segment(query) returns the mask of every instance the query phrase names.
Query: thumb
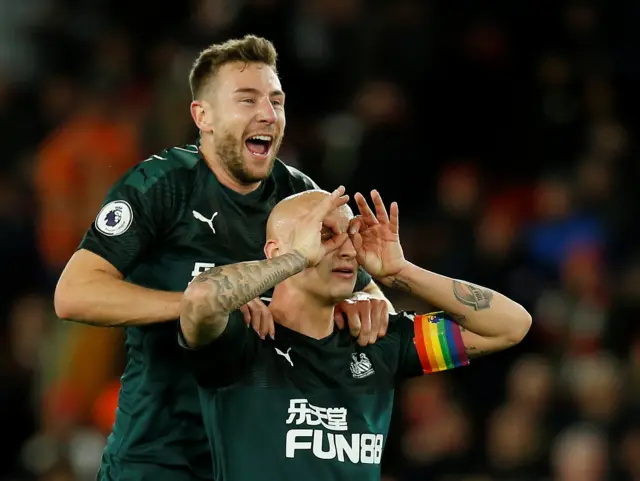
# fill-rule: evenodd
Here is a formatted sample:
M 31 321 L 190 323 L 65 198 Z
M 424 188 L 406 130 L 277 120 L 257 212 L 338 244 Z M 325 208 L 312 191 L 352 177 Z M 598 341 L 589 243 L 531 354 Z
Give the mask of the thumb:
M 362 217 L 360 216 L 355 216 L 350 222 L 348 230 L 349 234 L 352 235 L 357 233 L 361 230 L 362 226 Z
M 363 243 L 362 236 L 359 232 L 350 235 L 353 245 L 356 251 L 359 252 L 361 251 Z

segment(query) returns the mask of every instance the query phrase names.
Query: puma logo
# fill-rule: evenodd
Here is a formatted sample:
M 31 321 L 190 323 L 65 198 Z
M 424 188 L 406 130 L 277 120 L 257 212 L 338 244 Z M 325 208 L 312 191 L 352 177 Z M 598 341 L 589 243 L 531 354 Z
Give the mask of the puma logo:
M 293 363 L 290 357 L 290 354 L 291 348 L 289 347 L 286 353 L 282 352 L 281 350 L 276 347 L 275 350 L 277 354 L 283 356 L 293 367 Z
M 207 218 L 200 213 L 194 210 L 193 209 L 192 213 L 195 219 L 202 222 L 207 224 L 211 229 L 214 234 L 216 233 L 212 223 L 214 218 L 218 215 L 218 212 L 215 212 L 210 219 Z

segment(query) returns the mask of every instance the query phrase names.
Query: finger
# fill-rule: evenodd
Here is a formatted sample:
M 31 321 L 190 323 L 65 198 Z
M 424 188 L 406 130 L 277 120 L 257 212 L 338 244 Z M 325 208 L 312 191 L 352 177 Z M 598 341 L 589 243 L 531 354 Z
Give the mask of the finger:
M 273 337 L 275 329 L 273 324 L 273 317 L 270 310 L 263 301 L 259 298 L 254 298 L 249 304 L 254 311 L 259 312 L 260 322 L 258 330 L 260 337 L 264 339 L 268 335 Z
M 349 201 L 349 195 L 344 195 L 333 200 L 327 201 L 327 199 L 317 206 L 315 210 L 311 214 L 312 221 L 325 223 L 326 222 L 331 222 L 327 217 L 334 211 L 344 205 Z
M 349 235 L 353 235 L 357 233 L 362 229 L 363 225 L 363 221 L 361 216 L 357 216 L 350 220 L 348 231 Z
M 265 304 L 260 301 L 262 305 L 261 312 L 261 318 L 262 316 L 261 325 L 261 332 L 264 337 L 268 335 L 271 339 L 275 339 L 275 329 L 273 317 L 271 312 Z
M 251 315 L 251 323 L 254 330 L 259 336 L 262 340 L 264 338 L 261 332 L 261 328 L 262 316 L 261 310 L 255 306 L 252 300 L 251 302 L 247 304 Z
M 338 234 L 333 236 L 333 237 L 326 241 L 322 243 L 325 253 L 325 255 L 336 250 L 340 248 L 349 237 L 347 233 Z
M 369 304 L 365 310 L 360 307 L 359 314 L 361 324 L 361 328 L 360 333 L 358 337 L 358 342 L 361 346 L 365 346 L 369 344 L 369 340 L 371 332 L 371 314 Z
M 374 206 L 377 220 L 381 223 L 385 224 L 389 223 L 389 219 L 387 211 L 383 201 L 378 191 L 374 189 L 371 192 L 371 196 Z
M 310 215 L 316 220 L 323 221 L 328 214 L 334 210 L 347 203 L 349 199 L 349 195 L 343 195 L 345 190 L 344 186 L 340 186 L 313 208 Z
M 382 301 L 375 299 L 370 300 L 371 320 L 371 329 L 369 337 L 369 344 L 374 344 L 377 340 L 380 329 L 381 321 L 382 323 L 381 314 L 381 305 Z
M 339 330 L 343 330 L 345 326 L 345 319 L 343 313 L 336 307 L 334 311 L 334 320 Z
M 361 330 L 361 320 L 359 315 L 356 310 L 349 310 L 344 312 L 345 317 L 346 316 L 349 329 L 350 333 L 353 337 L 359 337 Z
M 327 227 L 328 228 L 333 232 L 336 234 L 340 234 L 340 226 L 338 221 L 339 220 L 334 217 L 326 217 L 323 221 L 323 226 Z
M 356 233 L 356 234 L 350 236 L 352 242 L 355 250 L 356 250 L 356 253 L 361 253 L 362 249 L 363 242 L 362 237 L 360 233 Z
M 244 321 L 247 325 L 251 325 L 251 315 L 249 309 L 247 305 L 240 306 L 240 310 L 243 315 Z
M 381 321 L 379 330 L 378 334 L 378 338 L 384 337 L 387 333 L 389 322 L 389 311 L 387 302 L 381 301 L 380 315 Z
M 392 202 L 390 209 L 390 227 L 392 232 L 396 234 L 399 232 L 399 210 L 397 202 Z
M 374 214 L 363 195 L 358 192 L 355 194 L 354 198 L 358 207 L 361 217 L 365 224 L 369 226 L 377 224 L 378 222 Z

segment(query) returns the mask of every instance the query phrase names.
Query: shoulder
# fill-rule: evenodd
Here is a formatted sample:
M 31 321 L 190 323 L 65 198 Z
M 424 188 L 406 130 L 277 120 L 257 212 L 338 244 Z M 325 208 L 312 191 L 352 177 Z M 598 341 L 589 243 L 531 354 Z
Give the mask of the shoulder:
M 408 327 L 413 328 L 414 323 L 415 319 L 415 313 L 407 311 L 399 311 L 398 313 L 390 314 L 389 317 L 389 329 L 392 331 L 396 331 Z
M 372 345 L 369 347 L 379 348 L 383 350 L 391 349 L 395 351 L 400 345 L 405 343 L 414 338 L 414 321 L 415 317 L 412 312 L 407 312 L 401 311 L 397 313 L 389 315 L 389 321 L 386 333 L 386 335 L 380 338 Z
M 124 185 L 131 187 L 143 193 L 155 186 L 163 185 L 167 186 L 174 185 L 182 185 L 186 187 L 193 184 L 189 180 L 194 180 L 201 158 L 197 146 L 192 145 L 173 147 L 153 155 L 134 166 L 125 173 L 120 182 Z
M 308 176 L 296 168 L 286 164 L 279 159 L 276 159 L 274 164 L 273 175 L 277 183 L 289 185 L 293 191 L 292 193 L 302 192 L 308 190 L 319 189 L 320 187 Z

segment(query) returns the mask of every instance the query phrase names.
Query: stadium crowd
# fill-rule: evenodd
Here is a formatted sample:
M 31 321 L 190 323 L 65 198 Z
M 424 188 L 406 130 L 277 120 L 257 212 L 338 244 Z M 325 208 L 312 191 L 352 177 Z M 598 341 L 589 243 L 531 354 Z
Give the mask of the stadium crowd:
M 397 393 L 397 410 L 382 466 L 387 481 L 466 480 L 640 481 L 640 248 L 637 129 L 637 82 L 640 78 L 639 4 L 631 1 L 563 0 L 460 1 L 428 0 L 244 0 L 141 1 L 33 0 L 26 2 L 0 2 L 0 255 L 5 281 L 0 300 L 0 420 L 6 428 L 0 439 L 0 481 L 82 481 L 94 479 L 105 437 L 110 431 L 123 358 L 122 332 L 61 323 L 54 318 L 51 295 L 58 275 L 97 213 L 108 187 L 130 166 L 170 145 L 193 143 L 196 134 L 189 115 L 188 71 L 198 51 L 212 42 L 253 32 L 273 40 L 279 52 L 279 70 L 287 97 L 287 133 L 280 157 L 329 189 L 343 182 L 350 193 L 378 188 L 385 199 L 398 201 L 403 215 L 401 236 L 407 258 L 431 270 L 497 289 L 524 305 L 533 315 L 533 328 L 522 345 L 463 369 L 414 380 Z M 430 307 L 388 292 L 396 307 L 421 311 Z

